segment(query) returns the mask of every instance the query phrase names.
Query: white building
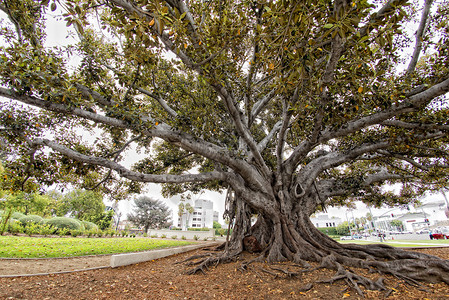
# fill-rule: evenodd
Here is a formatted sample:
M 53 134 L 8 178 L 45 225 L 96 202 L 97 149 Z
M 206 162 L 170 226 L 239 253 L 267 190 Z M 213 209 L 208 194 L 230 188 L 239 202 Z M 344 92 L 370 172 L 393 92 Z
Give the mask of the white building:
M 199 199 L 195 200 L 194 209 L 192 213 L 185 212 L 182 216 L 178 216 L 177 221 L 178 219 L 177 226 L 186 229 L 186 227 L 197 228 L 213 228 L 213 223 L 214 221 L 218 222 L 219 213 L 213 210 L 213 202 L 209 200 Z
M 375 226 L 377 230 L 383 230 L 387 231 L 392 230 L 396 230 L 390 223 L 391 221 L 396 220 L 402 221 L 404 231 L 409 232 L 414 232 L 423 229 L 433 228 L 448 220 L 448 219 L 445 213 L 446 207 L 446 203 L 443 201 L 432 201 L 424 204 L 418 207 L 409 207 L 408 211 L 404 213 L 393 209 L 387 213 L 380 216 L 374 217 Z
M 331 217 L 330 219 L 328 215 L 320 215 L 313 218 L 310 218 L 311 222 L 318 228 L 327 227 L 335 227 L 342 223 L 342 221 L 341 219 L 337 217 Z

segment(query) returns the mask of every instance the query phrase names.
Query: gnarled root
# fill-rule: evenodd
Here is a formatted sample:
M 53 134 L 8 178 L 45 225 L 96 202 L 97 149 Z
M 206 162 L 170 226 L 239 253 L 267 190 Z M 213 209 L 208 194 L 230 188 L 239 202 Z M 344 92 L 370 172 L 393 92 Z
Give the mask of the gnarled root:
M 210 253 L 203 255 L 193 256 L 193 258 L 189 258 L 184 261 L 189 261 L 188 265 L 197 265 L 191 269 L 186 272 L 187 275 L 191 275 L 196 274 L 200 272 L 206 275 L 206 272 L 210 266 L 216 266 L 221 263 L 228 263 L 236 260 L 241 252 L 235 252 L 231 254 L 224 252 L 225 253 L 217 254 L 213 255 Z M 200 260 L 192 261 L 198 258 Z

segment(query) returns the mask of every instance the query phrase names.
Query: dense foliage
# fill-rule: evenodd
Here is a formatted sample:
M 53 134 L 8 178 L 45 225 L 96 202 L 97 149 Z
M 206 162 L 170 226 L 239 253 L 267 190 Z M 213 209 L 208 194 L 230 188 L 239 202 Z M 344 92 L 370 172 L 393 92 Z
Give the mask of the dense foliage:
M 327 206 L 359 200 L 374 206 L 402 204 L 413 201 L 427 190 L 438 190 L 447 185 L 449 152 L 448 143 L 449 40 L 448 5 L 446 0 L 418 3 L 401 0 L 376 1 L 358 0 L 280 1 L 84 0 L 23 0 L 2 2 L 0 8 L 9 19 L 2 27 L 4 43 L 0 53 L 1 142 L 6 158 L 3 186 L 8 190 L 32 193 L 44 185 L 69 183 L 82 188 L 96 188 L 115 196 L 138 191 L 142 182 L 164 183 L 164 195 L 205 189 L 227 190 L 226 214 L 233 226 L 232 236 L 224 254 L 201 261 L 192 272 L 200 271 L 209 264 L 231 259 L 244 249 L 243 240 L 252 241 L 252 249 L 262 249 L 268 261 L 293 260 L 306 267 L 308 260 L 339 271 L 335 278 L 348 278 L 361 295 L 359 283 L 373 289 L 385 289 L 384 285 L 354 274 L 343 267 L 361 266 L 409 280 L 449 281 L 447 262 L 417 254 L 412 259 L 399 250 L 389 250 L 387 260 L 384 248 L 342 246 L 321 233 L 311 224 L 309 215 Z M 50 10 L 63 9 L 64 22 L 77 33 L 73 46 L 47 47 L 45 20 Z M 130 167 L 123 160 L 134 151 L 141 152 L 140 160 Z M 393 183 L 399 187 L 397 193 L 382 187 Z M 411 35 L 406 32 L 414 21 L 418 28 Z M 407 47 L 412 48 L 411 55 L 403 55 Z M 68 63 L 74 57 L 78 58 L 77 65 Z
M 140 196 L 134 200 L 134 205 L 133 212 L 127 216 L 127 219 L 139 227 L 142 227 L 145 233 L 148 232 L 148 228 L 166 228 L 170 226 L 171 212 L 167 206 L 160 200 L 156 200 L 146 196 Z

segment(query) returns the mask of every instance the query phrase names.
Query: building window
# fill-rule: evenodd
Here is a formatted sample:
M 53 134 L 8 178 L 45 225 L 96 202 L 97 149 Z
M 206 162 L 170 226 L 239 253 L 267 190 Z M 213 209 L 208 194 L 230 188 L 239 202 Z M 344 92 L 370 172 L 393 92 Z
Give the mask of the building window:
M 198 215 L 202 215 L 202 213 L 200 212 L 198 212 Z

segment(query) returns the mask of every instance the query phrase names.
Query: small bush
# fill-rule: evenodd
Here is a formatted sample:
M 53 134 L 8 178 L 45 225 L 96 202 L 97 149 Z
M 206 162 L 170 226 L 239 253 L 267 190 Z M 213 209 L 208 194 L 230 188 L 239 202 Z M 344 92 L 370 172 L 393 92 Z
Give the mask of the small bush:
M 174 235 L 170 237 L 173 239 L 177 239 L 177 235 Z
M 199 236 L 195 235 L 194 234 L 193 239 L 197 241 L 199 238 Z
M 121 236 L 124 237 L 128 235 L 128 231 L 124 230 L 120 232 Z
M 57 233 L 60 236 L 65 236 L 69 234 L 70 233 L 70 229 L 68 228 L 58 228 Z
M 83 233 L 83 231 L 81 230 L 71 230 L 71 236 L 74 237 L 81 236 Z
M 161 238 L 166 238 L 167 237 L 166 234 L 163 234 L 162 233 Z
M 48 224 L 58 229 L 68 229 L 68 231 L 75 230 L 84 230 L 84 225 L 79 221 L 71 218 L 63 217 L 55 217 L 45 222 Z
M 145 231 L 143 234 L 143 237 L 148 237 L 148 235 Z
M 159 236 L 156 234 L 154 234 L 149 237 L 153 238 L 157 238 Z
M 40 224 L 38 227 L 39 232 L 37 232 L 41 235 L 46 236 L 52 234 L 54 230 L 51 225 L 47 224 Z
M 98 237 L 102 237 L 104 233 L 103 231 L 99 230 L 96 232 L 96 234 Z
M 32 222 L 27 222 L 24 231 L 27 235 L 32 236 L 30 235 L 35 235 L 39 233 L 40 225 L 36 223 Z
M 83 225 L 85 229 L 85 230 L 89 230 L 93 229 L 97 230 L 99 229 L 98 226 L 94 223 L 87 221 L 82 220 L 84 221 L 80 221 Z
M 17 219 L 12 219 L 11 221 L 10 219 L 7 230 L 10 234 L 16 235 L 24 232 L 24 229 L 20 222 L 21 221 L 15 220 Z
M 186 237 L 184 235 L 180 238 L 183 240 L 186 240 Z
M 87 230 L 86 233 L 86 234 L 88 238 L 92 237 L 96 237 L 94 236 L 97 234 L 97 230 L 93 229 L 89 229 L 91 230 Z
M 20 218 L 19 220 L 25 228 L 28 224 L 32 223 L 35 224 L 43 224 L 43 218 L 37 215 L 27 215 L 25 216 Z
M 202 241 L 207 241 L 208 239 L 208 237 L 206 237 L 202 239 L 204 240 Z

